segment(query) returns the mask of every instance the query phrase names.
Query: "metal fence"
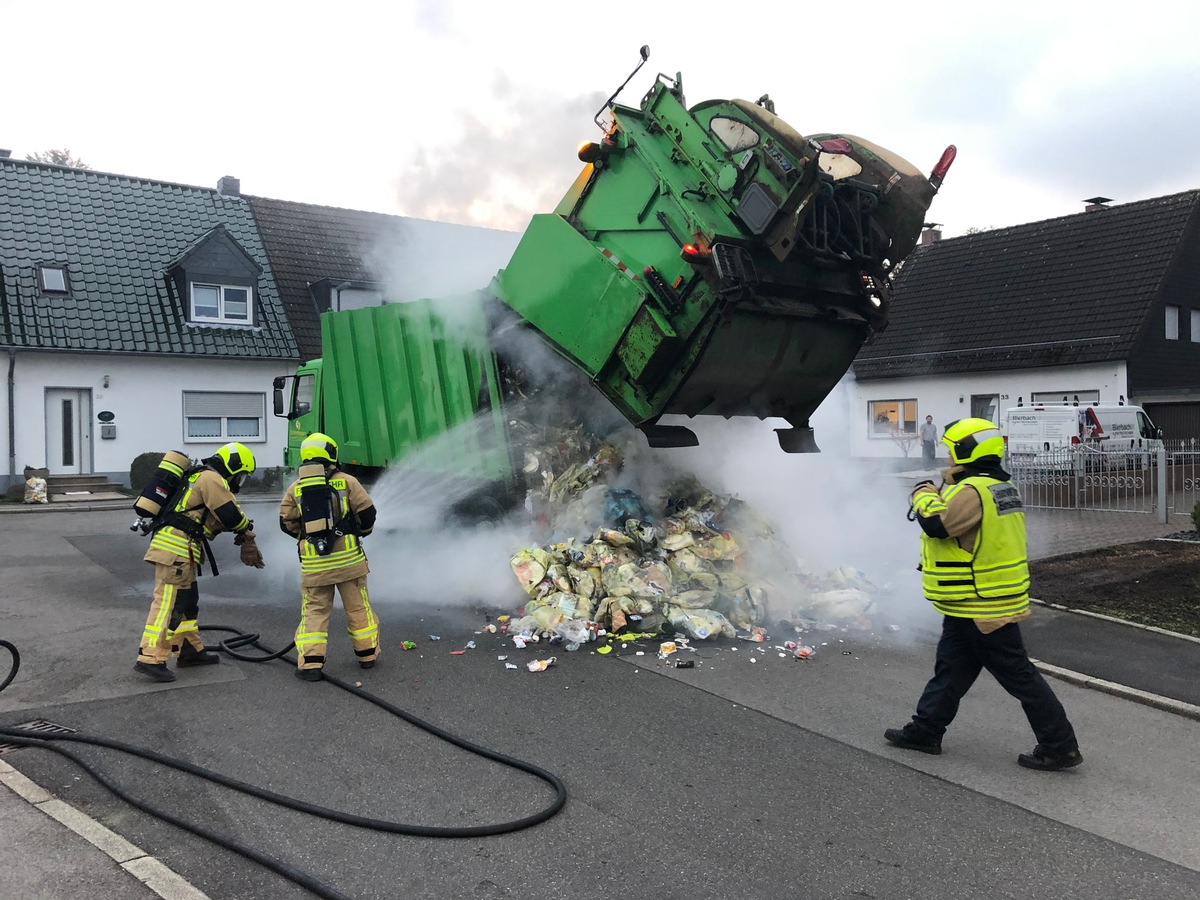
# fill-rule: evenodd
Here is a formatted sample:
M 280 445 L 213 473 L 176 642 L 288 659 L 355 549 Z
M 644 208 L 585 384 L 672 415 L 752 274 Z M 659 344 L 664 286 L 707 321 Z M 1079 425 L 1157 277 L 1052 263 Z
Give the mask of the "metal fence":
M 1200 500 L 1200 442 L 1192 439 L 1185 441 L 1167 441 L 1159 451 L 1097 449 L 1089 446 L 1078 446 L 1010 456 L 1005 462 L 1027 508 L 1073 509 L 1152 514 L 1165 524 L 1173 516 L 1190 517 L 1193 509 Z

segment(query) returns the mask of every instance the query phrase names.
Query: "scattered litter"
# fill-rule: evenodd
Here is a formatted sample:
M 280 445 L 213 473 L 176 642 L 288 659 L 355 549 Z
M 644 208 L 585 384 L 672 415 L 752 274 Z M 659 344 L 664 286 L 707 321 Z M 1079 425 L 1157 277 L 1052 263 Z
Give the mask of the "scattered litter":
M 442 639 L 439 635 L 435 635 L 431 634 L 430 636 L 429 634 L 429 640 L 432 641 L 438 641 Z
M 473 640 L 471 640 L 466 643 L 465 648 L 468 649 L 476 649 L 476 642 Z
M 512 663 L 506 663 L 505 666 L 506 669 L 514 669 L 514 670 L 519 668 L 516 664 Z
M 815 652 L 813 647 L 805 645 L 797 647 L 794 653 L 795 658 L 806 660 L 812 658 Z
M 685 669 L 695 668 L 695 660 L 674 660 L 674 668 Z
M 532 660 L 527 663 L 527 668 L 532 672 L 540 672 L 555 664 L 557 657 L 551 657 L 546 659 Z
M 504 661 L 508 659 L 507 655 L 498 655 L 497 659 L 500 661 Z
M 402 641 L 401 646 L 402 650 L 407 651 L 417 648 L 415 642 L 409 641 Z
M 453 651 L 449 651 L 451 655 L 465 655 L 466 651 L 464 650 L 457 650 Z

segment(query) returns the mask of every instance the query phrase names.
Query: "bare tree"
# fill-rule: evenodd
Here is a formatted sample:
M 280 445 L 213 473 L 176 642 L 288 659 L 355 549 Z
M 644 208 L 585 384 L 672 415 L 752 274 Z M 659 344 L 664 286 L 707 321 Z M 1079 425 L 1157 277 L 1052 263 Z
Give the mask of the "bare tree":
M 82 159 L 74 157 L 68 148 L 61 149 L 51 149 L 25 156 L 25 160 L 84 169 L 91 169 Z
M 896 444 L 902 450 L 904 458 L 908 458 L 911 451 L 919 441 L 919 436 L 917 432 L 905 430 L 898 424 L 894 424 L 891 429 L 889 436 L 892 442 Z

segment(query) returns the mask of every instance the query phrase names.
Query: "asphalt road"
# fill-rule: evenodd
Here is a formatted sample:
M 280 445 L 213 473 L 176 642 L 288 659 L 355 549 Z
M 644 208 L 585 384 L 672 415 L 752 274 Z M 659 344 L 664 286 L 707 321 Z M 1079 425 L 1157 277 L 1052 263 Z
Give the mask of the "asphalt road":
M 372 582 L 386 647 L 378 668 L 363 673 L 355 667 L 339 609 L 331 628 L 330 669 L 420 717 L 476 743 L 545 767 L 564 779 L 570 796 L 562 814 L 532 829 L 495 837 L 444 839 L 387 835 L 305 817 L 109 750 L 83 747 L 81 752 L 136 794 L 286 860 L 351 897 L 510 898 L 532 900 L 618 893 L 631 898 L 805 897 L 810 898 L 1200 898 L 1200 782 L 1194 760 L 1200 723 L 1095 691 L 1054 682 L 1080 734 L 1086 764 L 1071 772 L 1044 774 L 1018 768 L 1014 757 L 1034 743 L 1018 706 L 985 677 L 971 692 L 939 758 L 897 750 L 881 741 L 884 727 L 902 724 L 931 669 L 937 619 L 908 604 L 891 609 L 901 631 L 825 633 L 808 663 L 780 657 L 773 644 L 702 647 L 694 670 L 669 669 L 654 656 L 655 645 L 629 646 L 608 657 L 556 649 L 557 665 L 534 675 L 522 664 L 547 650 L 515 650 L 499 635 L 478 634 L 484 610 L 456 597 L 410 596 L 402 578 Z M 541 781 L 459 750 L 326 684 L 301 684 L 284 663 L 234 663 L 184 671 L 173 685 L 156 686 L 131 671 L 153 571 L 139 560 L 145 541 L 128 535 L 123 511 L 0 517 L 0 635 L 22 648 L 21 674 L 0 697 L 0 724 L 10 726 L 38 719 L 159 750 L 291 796 L 379 819 L 453 826 L 505 821 L 533 813 L 554 797 Z M 210 897 L 248 900 L 312 896 L 261 867 L 128 807 L 66 761 L 39 749 L 21 749 L 2 758 L 44 787 L 156 856 Z M 226 538 L 218 544 L 222 575 L 202 580 L 202 623 L 242 626 L 278 646 L 288 643 L 298 617 L 295 564 L 267 542 L 268 570 L 244 570 Z M 15 838 L 16 852 L 36 857 L 49 841 L 32 831 Z M 418 641 L 415 651 L 400 652 L 400 640 Z M 470 639 L 477 649 L 453 656 Z

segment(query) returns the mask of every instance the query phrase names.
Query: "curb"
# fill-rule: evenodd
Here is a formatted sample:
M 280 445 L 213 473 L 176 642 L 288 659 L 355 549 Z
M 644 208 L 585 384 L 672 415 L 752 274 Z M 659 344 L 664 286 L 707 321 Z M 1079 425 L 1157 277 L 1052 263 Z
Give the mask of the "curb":
M 104 853 L 120 867 L 164 900 L 208 900 L 208 896 L 196 888 L 156 858 L 149 855 L 91 817 L 51 794 L 11 765 L 0 760 L 0 783 L 36 809 L 54 819 Z
M 1060 667 L 1030 658 L 1036 668 L 1045 674 L 1082 687 L 1092 689 L 1188 718 L 1200 721 L 1200 706 L 1144 691 Z M 1090 617 L 1117 624 L 1197 643 L 1200 643 L 1199 638 L 1083 610 L 1078 610 L 1030 597 L 1030 602 L 1054 610 Z
M 1035 659 L 1031 659 L 1036 668 L 1045 674 L 1082 687 L 1093 689 L 1115 696 L 1195 720 L 1200 722 L 1200 707 L 1180 701 L 1136 689 L 1048 664 Z

